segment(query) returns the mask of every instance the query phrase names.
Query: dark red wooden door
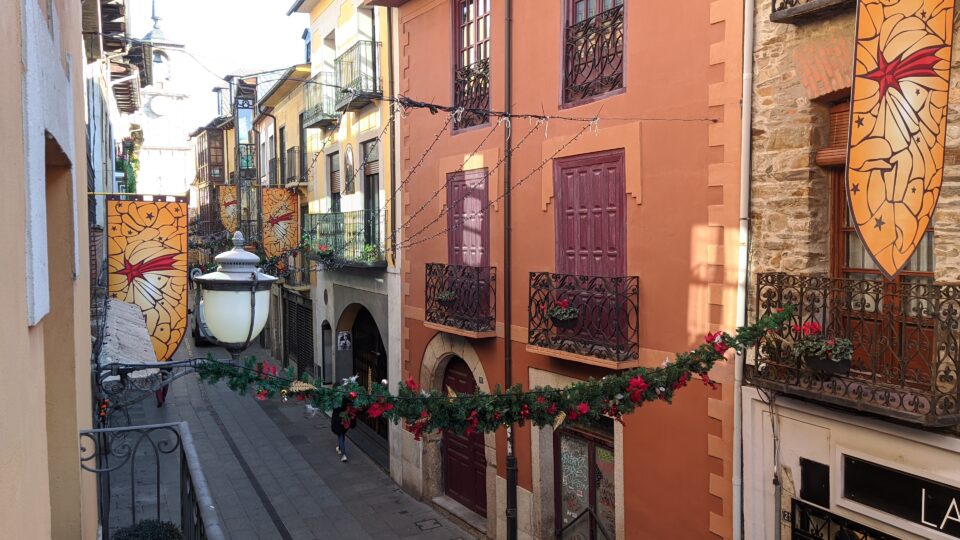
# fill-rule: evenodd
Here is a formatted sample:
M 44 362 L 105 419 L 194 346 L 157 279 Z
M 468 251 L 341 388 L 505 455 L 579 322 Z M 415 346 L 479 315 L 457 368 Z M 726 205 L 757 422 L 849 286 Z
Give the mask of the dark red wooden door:
M 598 276 L 622 276 L 626 274 L 625 242 L 626 234 L 626 200 L 623 151 L 613 151 L 579 156 L 558 160 L 555 165 L 556 233 L 557 239 L 556 264 L 557 272 L 563 274 Z
M 486 516 L 486 466 L 483 434 L 473 433 L 469 435 L 459 434 L 444 431 L 443 440 L 443 462 L 445 494 L 482 516 Z M 458 392 L 473 393 L 476 389 L 476 383 L 469 368 L 463 360 L 455 356 L 449 361 L 444 376 L 444 393 L 448 387 Z
M 489 266 L 489 225 L 487 187 L 487 169 L 481 169 L 448 174 L 447 183 L 449 265 Z

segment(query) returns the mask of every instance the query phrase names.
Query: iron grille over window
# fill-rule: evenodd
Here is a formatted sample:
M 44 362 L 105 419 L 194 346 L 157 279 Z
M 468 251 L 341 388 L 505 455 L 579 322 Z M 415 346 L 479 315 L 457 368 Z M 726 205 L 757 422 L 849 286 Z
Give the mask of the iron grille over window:
M 300 181 L 298 167 L 300 163 L 299 150 L 299 146 L 293 146 L 295 147 L 288 148 L 286 152 L 286 164 L 285 179 L 287 183 L 297 182 Z
M 568 25 L 565 32 L 564 59 L 564 102 L 571 103 L 610 92 L 623 87 L 624 31 L 624 11 L 623 0 L 570 0 L 567 17 Z
M 454 70 L 455 106 L 467 109 L 489 109 L 490 97 L 490 12 L 490 0 L 457 0 L 455 15 L 455 33 L 457 37 L 457 54 Z M 487 113 L 467 111 L 456 124 L 457 129 L 486 123 L 490 117 Z

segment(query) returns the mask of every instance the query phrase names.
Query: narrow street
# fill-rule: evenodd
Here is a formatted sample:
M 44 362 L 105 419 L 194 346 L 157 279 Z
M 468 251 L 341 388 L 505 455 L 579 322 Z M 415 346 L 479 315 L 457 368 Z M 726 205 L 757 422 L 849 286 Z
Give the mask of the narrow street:
M 187 422 L 224 530 L 232 539 L 384 539 L 417 538 L 437 540 L 467 539 L 471 537 L 431 508 L 402 491 L 387 474 L 354 445 L 348 442 L 349 461 L 343 464 L 335 452 L 336 438 L 330 431 L 328 417 L 321 413 L 309 419 L 302 403 L 277 401 L 258 402 L 251 394 L 240 396 L 222 384 L 202 384 L 194 373 L 172 383 L 165 406 L 157 409 L 151 397 L 132 408 L 130 422 L 135 425 L 182 421 Z M 209 351 L 222 358 L 228 355 L 220 348 L 196 348 L 188 336 L 177 353 L 176 359 L 205 356 Z M 269 351 L 252 347 L 248 353 L 269 359 Z

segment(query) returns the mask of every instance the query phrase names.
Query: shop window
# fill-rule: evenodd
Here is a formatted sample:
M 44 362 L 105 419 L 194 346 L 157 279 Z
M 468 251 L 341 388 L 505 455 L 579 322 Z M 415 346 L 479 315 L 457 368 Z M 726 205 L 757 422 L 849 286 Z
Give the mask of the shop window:
M 558 432 L 555 439 L 556 471 L 555 475 L 556 511 L 558 538 L 599 540 L 615 538 L 615 463 L 612 420 L 607 419 L 603 424 L 586 428 L 564 429 Z

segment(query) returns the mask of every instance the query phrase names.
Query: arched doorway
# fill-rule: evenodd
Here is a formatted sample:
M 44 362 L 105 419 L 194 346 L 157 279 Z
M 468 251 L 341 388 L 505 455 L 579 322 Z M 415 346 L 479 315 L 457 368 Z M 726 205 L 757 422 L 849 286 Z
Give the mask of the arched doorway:
M 388 377 L 387 354 L 377 326 L 370 312 L 365 308 L 361 307 L 357 314 L 352 327 L 353 347 L 353 371 L 358 377 L 358 384 L 369 389 L 373 382 L 379 382 Z M 388 422 L 383 418 L 372 419 L 365 415 L 359 415 L 359 419 L 373 430 L 385 442 L 388 438 Z
M 486 492 L 486 466 L 484 434 L 477 432 L 466 435 L 444 431 L 442 449 L 444 488 L 445 494 L 480 515 L 487 516 Z M 455 356 L 448 361 L 443 378 L 443 389 L 449 388 L 460 393 L 473 393 L 477 387 L 473 374 L 463 358 Z

